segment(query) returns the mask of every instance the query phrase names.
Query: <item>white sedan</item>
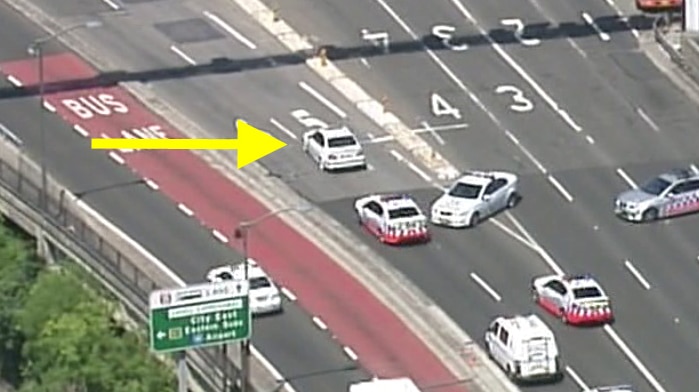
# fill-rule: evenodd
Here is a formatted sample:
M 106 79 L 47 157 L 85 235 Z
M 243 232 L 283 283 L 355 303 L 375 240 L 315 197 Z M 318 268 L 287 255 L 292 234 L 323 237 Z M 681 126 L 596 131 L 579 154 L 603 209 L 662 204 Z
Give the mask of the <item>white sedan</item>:
M 473 227 L 489 216 L 491 216 L 504 209 L 513 208 L 521 198 L 517 192 L 518 176 L 512 173 L 499 171 L 472 171 L 466 173 L 452 184 L 433 204 L 431 210 L 431 220 L 433 224 L 458 228 L 467 227 Z
M 248 259 L 249 303 L 252 315 L 258 315 L 282 312 L 282 302 L 279 289 L 260 266 L 253 259 Z M 244 267 L 246 266 L 242 263 L 234 266 L 227 265 L 214 268 L 207 273 L 207 279 L 211 282 L 218 282 L 226 280 L 244 280 L 245 274 Z
M 332 129 L 323 128 L 307 132 L 303 134 L 303 150 L 317 163 L 320 170 L 333 170 L 357 168 L 360 169 L 366 169 L 367 165 L 363 149 L 356 137 L 348 127 Z

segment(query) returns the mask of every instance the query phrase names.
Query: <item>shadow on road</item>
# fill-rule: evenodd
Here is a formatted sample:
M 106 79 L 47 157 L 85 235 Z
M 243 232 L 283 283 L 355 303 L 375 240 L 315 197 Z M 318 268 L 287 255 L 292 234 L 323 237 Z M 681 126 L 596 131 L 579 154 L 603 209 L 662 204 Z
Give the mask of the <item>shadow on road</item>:
M 216 74 L 229 74 L 288 66 L 301 65 L 308 59 L 317 55 L 317 49 L 298 52 L 246 59 L 215 58 L 204 64 L 168 67 L 138 71 L 115 71 L 102 73 L 95 77 L 69 80 L 45 84 L 46 93 L 52 93 L 113 86 L 123 82 L 153 82 Z M 388 50 L 370 44 L 351 46 L 324 45 L 329 61 L 340 61 L 361 58 L 372 58 L 400 54 L 418 53 L 427 48 L 437 51 L 448 49 L 438 37 L 430 34 L 423 36 L 421 40 L 391 42 Z M 542 41 L 595 36 L 598 33 L 582 21 L 566 22 L 556 25 L 546 23 L 525 25 L 523 38 L 536 38 Z M 594 20 L 601 29 L 611 35 L 628 31 L 632 28 L 643 31 L 652 29 L 653 18 L 641 15 L 632 16 L 626 22 L 615 15 L 598 18 Z M 0 88 L 0 100 L 38 95 L 38 85 Z M 519 44 L 511 28 L 497 28 L 489 31 L 489 36 L 496 42 L 502 45 Z M 488 40 L 483 35 L 455 36 L 451 44 L 466 44 L 472 47 L 489 45 Z

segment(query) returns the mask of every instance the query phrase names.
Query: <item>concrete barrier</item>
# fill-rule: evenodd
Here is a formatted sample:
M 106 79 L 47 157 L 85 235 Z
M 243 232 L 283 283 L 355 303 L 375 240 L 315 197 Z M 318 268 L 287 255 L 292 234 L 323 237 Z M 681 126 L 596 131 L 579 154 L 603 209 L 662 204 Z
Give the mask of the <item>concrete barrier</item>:
M 40 254 L 49 260 L 72 260 L 93 274 L 123 305 L 129 317 L 145 324 L 148 319 L 148 296 L 151 290 L 158 288 L 183 286 L 184 282 L 138 244 L 83 202 L 53 180 L 49 178 L 47 193 L 47 208 L 43 211 L 38 208 L 40 191 L 40 174 L 38 166 L 27 157 L 17 146 L 5 140 L 0 142 L 0 211 L 5 217 L 35 236 Z M 189 350 L 186 355 L 190 376 L 190 391 L 209 391 L 220 390 L 224 382 L 235 387 L 238 382 L 238 346 L 230 345 L 228 358 L 223 358 L 218 351 L 211 349 Z M 271 391 L 278 387 L 282 376 L 255 350 L 251 365 L 251 388 L 257 391 Z M 231 377 L 224 380 L 224 374 Z

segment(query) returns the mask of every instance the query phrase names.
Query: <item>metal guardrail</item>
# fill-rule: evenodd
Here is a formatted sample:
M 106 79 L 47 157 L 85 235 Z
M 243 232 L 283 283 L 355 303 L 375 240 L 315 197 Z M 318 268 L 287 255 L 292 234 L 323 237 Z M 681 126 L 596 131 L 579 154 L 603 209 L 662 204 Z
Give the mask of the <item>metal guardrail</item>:
M 682 69 L 682 71 L 696 83 L 699 84 L 699 64 L 694 64 L 690 61 L 668 41 L 663 30 L 669 27 L 671 23 L 670 16 L 664 15 L 656 18 L 653 23 L 654 39 L 670 57 L 672 61 Z
M 148 321 L 148 296 L 152 289 L 175 285 L 157 271 L 144 271 L 145 267 L 134 262 L 119 247 L 118 240 L 97 231 L 95 222 L 79 206 L 76 198 L 53 181 L 49 182 L 46 212 L 39 210 L 39 171 L 35 164 L 25 157 L 23 151 L 14 143 L 0 142 L 0 210 L 8 219 L 29 232 L 35 234 L 40 242 L 44 242 L 63 255 L 67 255 L 85 267 L 119 298 L 131 317 L 144 323 Z M 220 391 L 224 382 L 237 392 L 234 381 L 238 379 L 238 369 L 230 358 L 225 358 L 215 349 L 187 350 L 187 361 L 191 375 L 199 387 L 207 391 Z M 223 374 L 231 375 L 233 380 L 223 380 Z

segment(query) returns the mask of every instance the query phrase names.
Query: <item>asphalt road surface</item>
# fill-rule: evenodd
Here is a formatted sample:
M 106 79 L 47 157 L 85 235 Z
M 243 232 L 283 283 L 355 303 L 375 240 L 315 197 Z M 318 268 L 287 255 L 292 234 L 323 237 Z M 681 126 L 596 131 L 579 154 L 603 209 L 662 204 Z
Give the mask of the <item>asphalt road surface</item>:
M 632 27 L 619 20 L 612 8 L 601 2 L 459 2 L 447 0 L 437 2 L 364 0 L 350 3 L 337 1 L 315 2 L 296 0 L 283 7 L 282 14 L 294 26 L 328 44 L 343 48 L 369 45 L 361 36 L 361 29 L 388 33 L 397 53 L 345 59 L 340 66 L 364 85 L 373 86 L 375 96 L 389 91 L 396 110 L 405 118 L 430 116 L 429 96 L 434 90 L 463 112 L 473 132 L 445 133 L 446 146 L 440 147 L 459 167 L 522 167 L 524 195 L 530 200 L 513 213 L 568 272 L 594 272 L 615 297 L 619 319 L 615 327 L 666 390 L 692 390 L 696 375 L 688 364 L 696 362 L 699 354 L 689 331 L 696 328 L 696 307 L 691 302 L 695 290 L 688 286 L 696 279 L 696 246 L 692 244 L 695 216 L 643 227 L 620 223 L 610 215 L 613 196 L 630 185 L 671 167 L 690 165 L 696 157 L 696 140 L 691 131 L 699 121 L 696 108 L 640 51 L 632 28 L 643 30 L 649 24 L 637 17 Z M 480 154 L 496 148 L 507 152 L 505 130 L 512 132 L 526 150 L 560 182 L 563 192 L 540 176 L 529 176 L 538 165 L 519 153 L 480 160 Z M 454 45 L 469 44 L 466 51 L 449 50 L 434 44 L 435 37 L 425 39 L 436 25 L 455 26 Z M 604 332 L 591 335 L 609 347 L 595 353 L 609 369 L 619 365 L 610 352 L 617 350 Z M 421 286 L 435 298 L 445 298 L 441 306 L 460 301 L 463 296 L 446 294 L 446 288 L 436 283 Z M 639 372 L 614 372 L 640 388 L 651 388 Z M 568 355 L 576 369 L 585 362 L 574 357 L 591 345 L 582 338 Z M 610 382 L 602 373 L 580 371 L 581 377 L 591 384 Z M 680 366 L 657 355 L 661 349 L 682 358 Z M 513 34 L 517 17 L 526 26 L 522 42 Z M 647 291 L 631 272 L 630 264 L 652 287 Z M 477 114 L 471 91 L 497 121 L 482 110 Z M 598 27 L 608 34 L 599 34 L 584 17 L 588 14 Z M 469 254 L 474 247 L 460 246 L 454 254 Z M 536 270 L 524 271 L 519 279 L 526 282 Z M 483 257 L 478 263 L 490 263 L 498 257 Z M 450 279 L 445 273 L 434 279 L 438 282 Z M 483 38 L 481 28 L 497 45 Z M 421 42 L 435 50 L 427 54 Z M 493 143 L 491 133 L 501 134 Z M 520 289 L 511 295 L 524 295 Z
M 296 28 L 338 48 L 367 45 L 360 31 L 386 32 L 403 52 L 341 61 L 341 66 L 376 97 L 387 96 L 392 108 L 412 127 L 468 124 L 428 140 L 459 167 L 494 167 L 515 170 L 521 174 L 525 201 L 513 214 L 567 272 L 594 272 L 613 295 L 619 320 L 614 327 L 667 391 L 692 391 L 698 376 L 690 366 L 698 361 L 696 343 L 690 334 L 697 326 L 694 289 L 697 248 L 692 243 L 695 216 L 650 226 L 629 226 L 610 217 L 612 196 L 629 185 L 618 169 L 637 182 L 657 171 L 677 165 L 688 165 L 697 154 L 689 126 L 699 123 L 696 108 L 639 52 L 630 28 L 607 16 L 615 14 L 607 5 L 590 1 L 558 4 L 547 2 L 465 4 L 466 14 L 450 0 L 436 2 L 359 0 L 351 2 L 294 0 L 285 3 L 281 14 Z M 381 252 L 428 293 L 473 336 L 479 336 L 492 313 L 531 311 L 525 288 L 532 276 L 551 271 L 523 247 L 488 224 L 469 232 L 438 231 L 434 243 L 426 247 L 401 250 L 381 248 Z M 285 78 L 288 86 L 298 84 L 300 68 L 279 65 L 272 72 L 220 75 L 189 80 L 152 83 L 155 90 L 179 98 L 183 111 L 204 125 L 225 135 L 231 117 L 224 114 L 233 101 L 243 114 L 262 124 L 270 113 L 291 123 L 289 111 L 302 107 L 302 94 L 252 94 L 255 87 L 277 88 Z M 424 188 L 424 182 L 391 159 L 381 144 L 374 155 L 376 172 L 338 177 L 318 174 L 298 152 L 269 163 L 303 194 L 322 203 L 340 220 L 349 223 L 350 197 L 370 191 Z M 169 66 L 177 56 L 166 51 L 172 41 L 154 38 L 152 22 L 194 16 L 202 12 L 191 2 L 180 2 L 163 16 L 154 5 L 138 5 L 138 12 L 94 32 L 94 39 L 122 53 L 125 68 L 136 69 Z M 599 330 L 563 329 L 552 320 L 568 362 L 588 385 L 629 382 L 642 391 L 654 390 L 609 335 Z M 231 40 L 223 45 L 213 41 L 186 44 L 183 48 L 197 63 L 221 56 L 246 57 L 250 49 Z M 281 51 L 271 39 L 237 18 L 235 27 L 257 40 L 260 52 L 275 53 Z M 467 51 L 446 50 L 430 34 L 437 24 L 442 33 L 454 25 L 455 45 L 469 44 Z M 501 303 L 495 303 L 470 280 L 471 271 L 483 276 L 502 296 Z M 459 115 L 434 116 L 430 102 L 434 92 L 459 110 Z M 502 18 L 516 18 L 531 26 L 525 32 L 526 46 L 512 34 L 514 20 L 503 26 Z M 616 29 L 607 41 L 584 21 L 582 11 L 598 19 L 600 28 Z M 360 132 L 382 135 L 358 115 L 348 114 Z M 342 102 L 309 74 L 303 78 L 334 102 Z M 337 113 L 316 102 L 312 112 L 325 110 L 326 122 L 338 121 Z M 630 263 L 652 286 L 647 291 L 630 271 Z M 559 181 L 561 188 L 540 174 L 542 166 Z M 569 378 L 565 384 L 544 389 L 561 390 L 574 389 Z M 418 191 L 426 207 L 434 192 Z M 480 29 L 488 30 L 497 47 L 480 35 Z M 658 352 L 671 353 L 678 360 L 670 362 Z M 126 31 L 140 31 L 137 41 L 128 37 Z M 421 36 L 435 51 L 426 54 Z M 541 28 L 546 22 L 561 29 Z M 249 105 L 239 100 L 243 90 Z M 76 14 L 85 13 L 75 2 Z M 298 133 L 299 125 L 287 125 Z
M 229 262 L 238 262 L 242 257 L 212 237 L 210 232 L 177 210 L 170 200 L 144 185 L 132 185 L 137 178 L 125 167 L 116 165 L 103 153 L 89 150 L 86 139 L 82 138 L 57 116 L 45 113 L 45 126 L 50 138 L 46 156 L 50 174 L 74 193 L 83 193 L 83 199 L 166 263 L 187 282 L 202 282 L 209 268 Z M 355 364 L 346 355 L 336 341 L 327 333 L 318 329 L 309 316 L 294 303 L 286 300 L 284 313 L 276 316 L 255 319 L 253 342 L 262 353 L 273 361 L 274 365 L 286 376 L 291 378 L 319 372 L 312 377 L 301 377 L 291 382 L 297 390 L 327 391 L 368 376 L 360 369 L 352 371 L 339 371 Z M 29 156 L 37 160 L 40 149 L 37 116 L 38 104 L 35 98 L 18 98 L 14 99 L 0 99 L 0 122 L 20 137 Z M 24 57 L 27 44 L 40 35 L 40 31 L 16 15 L 4 5 L 0 5 L 0 25 L 14 34 L 5 36 L 0 46 L 0 62 Z M 59 47 L 47 47 L 47 55 L 67 49 Z M 0 88 L 11 87 L 3 78 Z M 104 187 L 112 187 L 107 190 L 89 192 Z

